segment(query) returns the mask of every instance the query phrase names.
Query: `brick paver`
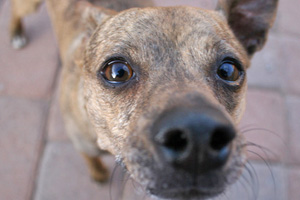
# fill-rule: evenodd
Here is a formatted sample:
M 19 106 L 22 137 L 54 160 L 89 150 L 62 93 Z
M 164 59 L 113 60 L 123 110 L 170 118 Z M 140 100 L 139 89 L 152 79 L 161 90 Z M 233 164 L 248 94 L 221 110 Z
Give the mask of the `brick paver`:
M 8 97 L 0 97 L 0 128 L 1 126 L 0 135 L 0 180 L 0 200 L 29 200 L 34 184 L 35 172 L 39 154 L 45 122 L 46 115 L 45 117 L 46 106 L 44 102 L 19 99 Z
M 16 51 L 10 47 L 8 31 L 8 25 L 10 12 L 10 7 L 7 0 L 6 1 L 0 14 L 0 42 L 1 46 L 0 51 L 0 64 L 1 68 L 0 79 L 0 94 L 26 97 L 33 98 L 44 98 L 50 95 L 58 63 L 58 56 L 54 36 L 52 32 L 48 16 L 44 6 L 41 9 L 36 15 L 28 16 L 25 20 L 26 31 L 31 44 L 21 51 Z
M 300 1 L 298 0 L 289 0 L 288 2 L 283 0 L 279 1 L 279 10 L 277 18 L 279 25 L 278 30 L 283 33 L 282 35 L 292 34 L 295 35 L 300 36 L 300 26 L 299 26 L 295 24 L 298 24 L 299 15 L 299 11 L 298 9 L 300 6 Z
M 91 181 L 85 164 L 83 160 L 73 147 L 71 143 L 61 142 L 53 142 L 48 145 L 45 151 L 45 155 L 42 162 L 40 174 L 38 182 L 37 192 L 34 199 L 37 200 L 65 200 L 69 199 L 76 200 L 81 200 L 85 199 L 94 200 L 105 200 L 116 199 L 120 196 L 119 192 L 122 191 L 127 176 L 122 177 L 122 171 L 120 167 L 114 173 L 111 184 L 98 185 L 98 184 Z M 127 191 L 125 189 L 124 200 L 138 200 L 143 198 L 143 195 L 139 195 L 132 192 L 131 181 L 126 184 Z M 113 156 L 104 156 L 104 161 L 110 168 L 112 173 L 115 165 Z
M 5 0 L 0 0 L 0 13 L 1 11 L 2 5 L 4 1 Z
M 282 52 L 281 56 L 284 63 L 282 63 L 283 72 L 282 75 L 286 73 L 287 74 L 286 79 L 283 85 L 285 87 L 284 89 L 286 92 L 300 95 L 300 79 L 299 77 L 300 71 L 299 56 L 300 48 L 300 33 L 298 37 L 288 37 L 288 36 L 282 40 L 282 44 L 281 47 L 283 51 Z
M 89 199 L 109 199 L 108 184 L 103 187 L 99 187 L 91 181 L 88 174 L 87 169 L 78 153 L 76 152 L 71 143 L 55 142 L 49 144 L 45 150 L 45 155 L 42 161 L 41 169 L 40 174 L 38 181 L 37 190 L 34 200 L 63 200 L 70 199 L 74 200 Z
M 261 200 L 287 200 L 287 195 L 286 186 L 287 188 L 286 174 L 282 166 L 278 165 L 267 165 L 263 162 L 251 162 L 245 166 L 248 168 L 244 172 L 241 179 L 229 189 L 225 196 L 222 200 L 230 199 L 231 200 L 242 200 L 240 199 L 250 200 L 254 199 Z
M 261 159 L 260 155 L 266 159 L 268 159 L 280 161 L 285 155 L 286 143 L 287 139 L 287 135 L 285 120 L 285 105 L 283 97 L 279 93 L 275 92 L 253 89 L 249 89 L 247 97 L 247 102 L 246 111 L 242 122 L 240 126 L 241 127 L 241 131 L 246 137 L 248 141 L 254 143 L 263 147 L 262 150 L 257 147 L 249 147 L 249 156 L 252 158 Z M 251 152 L 253 151 L 259 154 L 259 156 Z
M 286 73 L 283 73 L 286 69 L 283 64 L 285 59 L 282 58 L 282 54 L 283 52 L 282 48 L 278 48 L 278 46 L 284 46 L 284 45 L 281 39 L 272 34 L 269 37 L 265 47 L 259 52 L 254 55 L 250 69 L 247 71 L 248 75 L 248 80 L 249 86 L 262 87 L 274 89 L 278 89 L 282 88 L 283 83 L 286 77 Z
M 288 177 L 289 185 L 288 183 L 289 189 L 288 188 L 289 195 L 288 200 L 299 200 L 300 194 L 300 189 L 299 191 L 300 185 L 300 167 L 296 167 L 298 168 L 292 168 L 288 170 Z
M 288 160 L 292 163 L 296 163 L 296 164 L 300 165 L 300 136 L 299 132 L 300 128 L 300 97 L 290 96 L 287 98 L 288 116 L 288 124 L 290 129 L 289 144 L 289 155 L 288 153 L 290 160 Z
M 144 192 L 139 189 L 138 185 L 131 182 L 123 183 L 127 178 L 119 167 L 114 174 L 111 184 L 101 185 L 94 183 L 89 177 L 84 161 L 74 149 L 65 133 L 58 103 L 58 90 L 59 64 L 56 44 L 48 16 L 44 5 L 37 13 L 26 18 L 26 31 L 31 43 L 21 51 L 14 51 L 9 45 L 8 26 L 10 9 L 8 0 L 0 0 L 0 164 L 0 199 L 7 200 L 70 200 L 99 200 L 120 199 L 120 194 L 125 184 L 123 200 L 132 200 L 151 199 L 145 197 Z M 240 130 L 246 137 L 248 141 L 263 146 L 264 150 L 254 147 L 248 148 L 261 156 L 249 152 L 250 161 L 240 180 L 236 183 L 222 196 L 216 200 L 239 200 L 243 199 L 274 200 L 300 200 L 300 174 L 300 150 L 299 146 L 300 136 L 299 127 L 300 111 L 300 67 L 298 58 L 300 54 L 300 26 L 296 25 L 300 14 L 298 10 L 300 1 L 296 0 L 285 1 L 281 0 L 277 19 L 265 48 L 254 56 L 251 67 L 248 73 L 249 91 L 247 97 L 247 107 L 245 115 L 240 126 Z M 162 6 L 186 5 L 213 9 L 216 4 L 217 0 L 155 0 L 156 4 Z M 105 156 L 104 160 L 112 172 L 115 166 L 113 157 Z M 136 195 L 134 191 L 140 191 Z
M 125 185 L 124 195 L 122 197 L 123 200 L 137 200 L 144 199 L 144 192 L 136 193 L 132 191 L 137 189 L 137 185 L 134 187 L 130 181 L 126 183 L 126 179 L 119 170 L 115 172 L 112 180 L 112 184 L 98 185 L 92 182 L 89 177 L 83 161 L 70 143 L 62 142 L 53 142 L 47 146 L 41 168 L 35 200 L 50 200 L 54 199 L 59 200 L 71 199 L 74 200 L 80 200 L 84 199 L 95 200 L 99 199 L 103 200 L 118 199 L 120 190 Z M 246 193 L 250 200 L 257 196 L 257 200 L 286 200 L 287 193 L 286 186 L 286 176 L 281 166 L 277 165 L 269 165 L 269 166 L 262 162 L 255 162 L 247 165 L 247 167 L 250 172 L 244 170 L 243 178 L 231 187 L 226 193 L 226 198 L 218 198 L 221 200 L 231 199 L 232 200 L 240 200 L 242 195 L 244 198 Z M 113 157 L 105 155 L 104 160 L 113 172 L 114 166 Z

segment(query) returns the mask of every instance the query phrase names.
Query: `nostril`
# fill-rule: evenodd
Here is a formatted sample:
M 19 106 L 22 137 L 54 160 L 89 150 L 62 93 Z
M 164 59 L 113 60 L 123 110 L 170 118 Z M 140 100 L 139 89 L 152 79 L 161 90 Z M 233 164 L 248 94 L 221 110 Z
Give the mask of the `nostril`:
M 220 151 L 225 147 L 227 147 L 235 137 L 235 132 L 232 127 L 220 126 L 222 127 L 217 127 L 212 134 L 210 141 L 210 146 L 213 150 Z
M 188 140 L 187 136 L 185 132 L 181 130 L 170 130 L 172 131 L 168 131 L 165 135 L 164 141 L 163 141 L 162 145 L 166 148 L 175 152 L 179 152 L 183 151 L 187 148 L 188 144 Z

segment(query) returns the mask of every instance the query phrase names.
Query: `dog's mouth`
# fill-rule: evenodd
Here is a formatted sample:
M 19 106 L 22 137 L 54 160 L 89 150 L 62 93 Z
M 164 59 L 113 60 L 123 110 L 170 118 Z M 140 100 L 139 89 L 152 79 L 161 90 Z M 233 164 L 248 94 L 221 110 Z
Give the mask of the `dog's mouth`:
M 141 185 L 147 193 L 160 199 L 185 200 L 206 200 L 218 196 L 224 192 L 228 186 L 237 180 L 243 168 L 244 160 L 240 156 L 242 148 L 237 148 L 232 154 L 227 162 L 226 167 L 224 166 L 213 169 L 191 168 L 191 170 L 187 170 L 175 167 L 172 165 L 160 162 L 160 163 L 155 162 L 155 159 L 150 158 L 149 154 L 145 151 L 139 149 L 139 153 L 135 152 L 135 156 L 131 158 L 135 165 L 128 171 L 133 179 Z
M 230 171 L 225 171 L 221 170 L 215 170 L 212 172 L 208 172 L 201 175 L 197 175 L 188 173 L 174 172 L 166 172 L 164 177 L 162 174 L 154 178 L 154 183 L 148 185 L 147 190 L 150 194 L 164 199 L 181 200 L 194 200 L 192 199 L 203 200 L 208 199 L 219 195 L 224 192 L 228 183 L 227 179 L 230 174 Z M 170 171 L 170 169 L 166 169 L 166 171 Z
M 158 190 L 160 191 L 153 190 L 149 190 L 149 192 L 153 195 L 163 198 L 177 200 L 187 200 L 185 199 L 194 200 L 203 200 L 217 196 L 222 193 L 224 192 L 224 188 L 215 189 L 211 190 L 207 190 L 199 188 L 193 187 L 192 187 L 184 189 L 180 188 L 165 190 Z
M 139 149 L 139 153 L 135 152 L 135 156 L 131 158 L 135 165 L 128 171 L 133 179 L 141 185 L 141 186 L 147 193 L 160 199 L 185 200 L 206 200 L 218 196 L 224 192 L 226 188 L 237 180 L 242 170 L 245 161 L 240 156 L 242 149 L 240 148 L 235 148 L 227 162 L 226 166 L 222 166 L 214 169 L 205 168 L 203 169 L 195 167 L 187 168 L 191 170 L 186 170 L 180 166 L 180 168 L 175 167 L 167 163 L 157 162 L 144 150 Z

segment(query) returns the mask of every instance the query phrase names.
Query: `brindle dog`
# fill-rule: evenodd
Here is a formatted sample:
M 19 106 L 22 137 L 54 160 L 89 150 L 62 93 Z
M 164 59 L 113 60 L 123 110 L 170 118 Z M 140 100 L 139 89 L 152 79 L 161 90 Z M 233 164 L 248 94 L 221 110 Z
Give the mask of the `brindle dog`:
M 105 181 L 108 177 L 107 170 L 98 157 L 103 149 L 114 155 L 118 161 L 124 165 L 133 179 L 143 185 L 149 193 L 161 198 L 178 199 L 205 199 L 222 193 L 228 185 L 234 182 L 239 176 L 246 160 L 244 137 L 236 129 L 244 110 L 247 86 L 246 79 L 246 71 L 249 67 L 252 55 L 263 47 L 269 30 L 273 23 L 277 8 L 278 0 L 219 0 L 216 11 L 187 7 L 164 7 L 131 8 L 153 5 L 150 1 L 108 0 L 90 2 L 71 0 L 47 0 L 47 5 L 58 41 L 63 66 L 62 75 L 60 100 L 67 131 L 76 147 L 84 156 L 88 164 L 91 175 L 96 181 Z M 12 24 L 12 39 L 23 34 L 22 26 Z M 16 16 L 12 19 L 21 19 Z

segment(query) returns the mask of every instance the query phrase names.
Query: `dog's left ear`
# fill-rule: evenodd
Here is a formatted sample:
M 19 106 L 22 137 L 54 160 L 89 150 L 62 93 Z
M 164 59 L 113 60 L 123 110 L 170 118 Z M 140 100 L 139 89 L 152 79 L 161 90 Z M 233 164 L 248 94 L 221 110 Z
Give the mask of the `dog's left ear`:
M 80 39 L 80 44 L 74 54 L 74 61 L 77 66 L 82 68 L 84 65 L 84 53 L 90 37 L 95 32 L 96 28 L 102 24 L 106 20 L 117 13 L 115 11 L 101 7 L 96 6 L 86 1 L 78 1 L 76 4 L 75 10 L 79 15 L 77 16 L 80 16 L 79 23 L 81 23 L 84 30 L 83 29 L 83 34 Z
M 229 25 L 233 31 L 235 35 L 239 40 L 246 50 L 250 58 L 256 51 L 261 49 L 264 45 L 266 41 L 268 32 L 272 25 L 275 19 L 278 4 L 278 0 L 218 0 L 217 10 L 222 11 L 227 19 Z
M 96 28 L 96 27 L 102 23 L 111 16 L 116 14 L 116 12 L 112 10 L 101 7 L 96 6 L 91 4 L 91 3 L 84 1 L 78 1 L 76 5 L 76 10 L 79 14 L 80 12 L 81 20 L 80 18 L 81 21 L 87 29 L 89 32 L 93 32 Z

